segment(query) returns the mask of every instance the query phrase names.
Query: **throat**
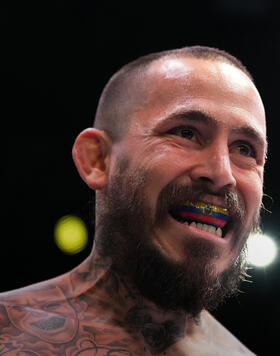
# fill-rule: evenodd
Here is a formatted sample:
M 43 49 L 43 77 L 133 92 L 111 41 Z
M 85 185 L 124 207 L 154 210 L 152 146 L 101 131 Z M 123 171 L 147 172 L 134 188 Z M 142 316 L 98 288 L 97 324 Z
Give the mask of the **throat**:
M 133 329 L 138 331 L 142 335 L 145 346 L 152 354 L 157 354 L 165 351 L 169 347 L 185 337 L 186 314 L 177 312 L 171 313 L 172 315 L 160 312 L 153 307 L 144 305 L 142 306 L 133 306 L 128 312 L 126 320 L 127 324 Z

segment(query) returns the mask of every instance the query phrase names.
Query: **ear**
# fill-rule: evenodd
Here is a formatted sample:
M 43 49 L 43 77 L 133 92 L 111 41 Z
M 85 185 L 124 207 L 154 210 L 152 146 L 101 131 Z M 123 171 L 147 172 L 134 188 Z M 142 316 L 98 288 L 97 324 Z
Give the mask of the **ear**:
M 109 158 L 109 154 L 111 150 L 111 141 L 105 132 L 92 128 L 88 128 L 79 134 L 74 143 L 72 153 L 75 164 L 80 175 L 90 188 L 97 190 L 104 188 L 107 184 L 108 178 Z

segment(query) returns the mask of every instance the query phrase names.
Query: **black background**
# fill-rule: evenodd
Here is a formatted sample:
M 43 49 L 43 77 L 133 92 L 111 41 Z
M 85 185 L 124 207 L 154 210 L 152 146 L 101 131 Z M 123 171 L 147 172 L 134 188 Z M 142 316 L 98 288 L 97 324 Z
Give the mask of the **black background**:
M 88 255 L 92 245 L 92 240 L 85 250 L 74 256 L 68 256 L 59 251 L 53 241 L 53 227 L 58 218 L 67 214 L 75 214 L 83 218 L 89 228 L 91 241 L 93 233 L 92 218 L 93 194 L 81 180 L 72 162 L 71 149 L 75 138 L 81 130 L 91 125 L 100 93 L 109 77 L 122 65 L 140 56 L 151 52 L 197 44 L 211 46 L 226 50 L 240 59 L 247 67 L 254 77 L 266 108 L 269 143 L 269 155 L 265 175 L 265 193 L 273 197 L 274 203 L 268 197 L 263 201 L 272 212 L 263 215 L 263 230 L 273 236 L 280 247 L 279 221 L 280 217 L 280 197 L 278 185 L 279 163 L 279 72 L 280 54 L 279 11 L 275 2 L 262 0 L 220 0 L 191 2 L 175 0 L 167 3 L 153 2 L 79 1 L 61 1 L 9 2 L 1 11 L 1 82 L 3 86 L 3 114 L 1 118 L 2 138 L 2 163 L 4 179 L 2 186 L 3 204 L 1 250 L 1 292 L 56 276 L 71 269 L 78 264 Z M 253 283 L 245 283 L 242 287 L 243 293 L 220 307 L 214 315 L 244 343 L 258 355 L 275 355 L 279 353 L 279 335 L 280 257 L 270 267 L 251 270 Z

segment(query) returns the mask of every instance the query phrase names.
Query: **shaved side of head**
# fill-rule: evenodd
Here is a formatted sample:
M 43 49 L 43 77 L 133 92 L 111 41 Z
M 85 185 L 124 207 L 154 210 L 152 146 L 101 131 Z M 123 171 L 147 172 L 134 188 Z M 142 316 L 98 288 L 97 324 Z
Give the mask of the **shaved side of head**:
M 115 142 L 121 140 L 123 136 L 129 129 L 131 115 L 141 106 L 142 106 L 147 98 L 147 94 L 145 89 L 148 84 L 147 69 L 151 63 L 161 58 L 173 57 L 176 58 L 193 58 L 210 60 L 224 62 L 228 63 L 236 67 L 246 74 L 253 83 L 253 78 L 246 68 L 237 58 L 222 50 L 210 47 L 202 46 L 191 46 L 172 50 L 157 52 L 143 56 L 125 65 L 112 76 L 106 85 L 101 95 L 96 112 L 94 123 L 95 128 L 106 131 L 114 143 Z

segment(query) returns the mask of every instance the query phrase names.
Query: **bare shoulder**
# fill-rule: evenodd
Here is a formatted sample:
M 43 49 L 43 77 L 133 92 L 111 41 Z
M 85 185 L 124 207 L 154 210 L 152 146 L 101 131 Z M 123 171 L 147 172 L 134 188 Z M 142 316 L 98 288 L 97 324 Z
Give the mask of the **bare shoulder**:
M 207 340 L 212 341 L 222 349 L 226 350 L 232 350 L 231 353 L 226 353 L 229 355 L 246 355 L 251 356 L 256 355 L 252 352 L 243 344 L 227 329 L 207 311 L 202 311 L 202 323 L 206 333 L 207 333 Z
M 0 305 L 8 309 L 13 308 L 22 309 L 26 308 L 27 309 L 44 310 L 48 309 L 53 302 L 60 303 L 66 300 L 68 291 L 66 291 L 64 287 L 69 279 L 69 277 L 66 273 L 65 275 L 41 282 L 17 289 L 5 292 L 0 294 Z
M 75 333 L 77 328 L 75 319 L 75 311 L 69 302 L 63 288 L 63 285 L 67 279 L 67 276 L 52 279 L 18 289 L 6 292 L 0 294 L 0 354 L 3 352 L 8 355 L 13 355 L 20 350 L 32 350 L 31 345 L 37 343 L 38 348 L 43 347 L 44 343 L 56 343 L 71 339 Z
M 80 277 L 83 273 L 86 266 L 86 261 L 72 270 L 56 277 L 21 288 L 5 292 L 0 294 L 0 305 L 19 306 L 24 306 L 39 309 L 45 308 L 49 304 L 54 302 L 59 303 L 72 298 L 80 294 L 84 290 L 88 288 L 88 285 Z
M 78 292 L 70 272 L 62 276 L 19 289 L 0 294 L 0 355 L 12 356 L 23 355 L 49 356 L 72 355 L 106 355 L 110 354 L 118 356 L 131 355 L 138 355 L 138 353 L 132 353 L 129 349 L 132 342 L 126 332 L 121 329 L 117 330 L 109 324 L 104 323 L 102 319 L 96 318 L 91 310 L 91 303 L 78 287 Z M 88 285 L 83 285 L 84 289 Z
M 192 332 L 187 335 L 186 337 L 169 348 L 167 355 L 178 355 L 213 356 L 257 356 L 247 348 L 207 311 L 203 311 L 201 314 L 201 318 L 199 322 L 195 327 Z

